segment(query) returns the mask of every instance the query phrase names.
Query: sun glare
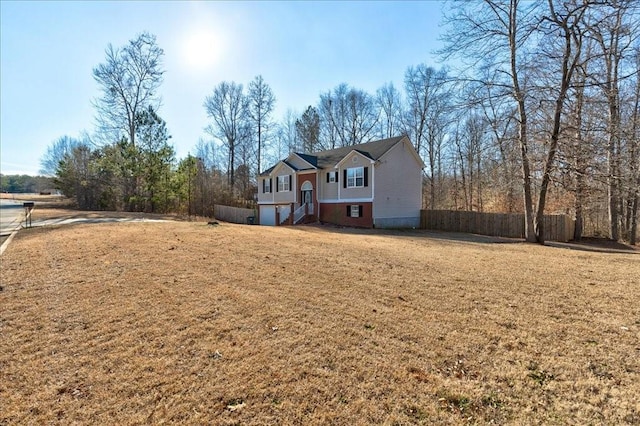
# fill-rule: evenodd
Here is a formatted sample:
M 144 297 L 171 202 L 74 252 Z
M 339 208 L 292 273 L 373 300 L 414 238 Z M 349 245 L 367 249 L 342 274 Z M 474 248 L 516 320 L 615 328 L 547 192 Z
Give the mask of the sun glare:
M 222 50 L 222 40 L 213 32 L 209 30 L 199 30 L 190 33 L 185 40 L 184 50 L 185 60 L 188 67 L 194 70 L 199 71 L 205 70 L 214 65 L 219 58 Z

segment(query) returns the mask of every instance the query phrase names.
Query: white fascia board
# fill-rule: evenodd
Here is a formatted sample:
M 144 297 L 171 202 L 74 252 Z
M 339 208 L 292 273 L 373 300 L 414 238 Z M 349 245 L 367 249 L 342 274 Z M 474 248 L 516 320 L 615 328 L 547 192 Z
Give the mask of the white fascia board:
M 354 153 L 362 157 L 367 160 L 371 163 L 374 163 L 375 161 L 359 152 L 357 150 L 353 149 L 338 162 L 334 167 L 336 169 L 340 168 L 341 164 L 353 153 Z
M 270 174 L 270 176 L 278 176 L 273 174 L 278 168 L 281 165 L 285 166 L 287 168 L 292 172 L 290 173 L 296 173 L 296 170 L 294 169 L 285 162 L 282 160 L 280 161 L 279 161 Z

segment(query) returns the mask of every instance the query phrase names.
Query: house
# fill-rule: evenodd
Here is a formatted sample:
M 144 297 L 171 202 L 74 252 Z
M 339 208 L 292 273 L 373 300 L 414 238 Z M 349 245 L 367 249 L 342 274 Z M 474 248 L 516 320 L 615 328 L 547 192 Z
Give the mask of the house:
M 317 221 L 345 226 L 387 228 L 418 227 L 422 200 L 422 169 L 424 165 L 407 136 L 402 136 L 309 154 L 293 153 L 258 176 L 258 186 L 259 224 L 264 225 L 281 225 Z

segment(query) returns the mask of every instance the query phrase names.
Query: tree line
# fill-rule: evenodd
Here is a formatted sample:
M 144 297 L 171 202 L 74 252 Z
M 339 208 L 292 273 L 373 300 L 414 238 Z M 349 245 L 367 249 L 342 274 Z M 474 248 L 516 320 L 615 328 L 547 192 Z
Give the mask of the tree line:
M 406 67 L 402 88 L 388 82 L 372 93 L 344 83 L 320 93 L 317 103 L 299 112 L 290 109 L 278 120 L 273 115 L 277 98 L 260 74 L 246 85 L 232 81 L 220 81 L 202 103 L 210 121 L 194 150 L 195 155 L 177 160 L 164 120 L 160 117 L 158 92 L 164 72 L 162 64 L 163 52 L 152 35 L 143 33 L 121 48 L 107 47 L 106 60 L 92 71 L 102 91 L 102 97 L 94 102 L 99 126 L 94 136 L 76 139 L 63 137 L 53 143 L 43 158 L 43 171 L 55 177 L 62 191 L 77 198 L 80 207 L 91 208 L 212 214 L 213 204 L 250 205 L 255 198 L 257 174 L 294 151 L 310 153 L 406 134 L 424 161 L 424 208 L 525 212 L 527 240 L 542 242 L 542 214 L 567 213 L 576 217 L 576 234 L 602 235 L 636 242 L 640 183 L 639 150 L 640 56 L 638 7 L 632 0 L 576 0 L 537 2 L 485 0 L 478 2 L 452 2 L 445 17 L 443 60 L 456 65 L 456 69 L 419 64 Z
M 52 192 L 55 186 L 53 180 L 49 177 L 43 176 L 17 175 L 10 175 L 0 174 L 0 192 L 9 193 L 29 193 Z

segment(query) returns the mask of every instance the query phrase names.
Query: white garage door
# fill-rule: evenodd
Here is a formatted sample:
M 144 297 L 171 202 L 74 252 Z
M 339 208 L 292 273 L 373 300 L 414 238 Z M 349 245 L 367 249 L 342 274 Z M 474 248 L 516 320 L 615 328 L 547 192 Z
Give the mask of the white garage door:
M 275 226 L 275 206 L 269 205 L 260 205 L 260 225 L 264 225 Z

